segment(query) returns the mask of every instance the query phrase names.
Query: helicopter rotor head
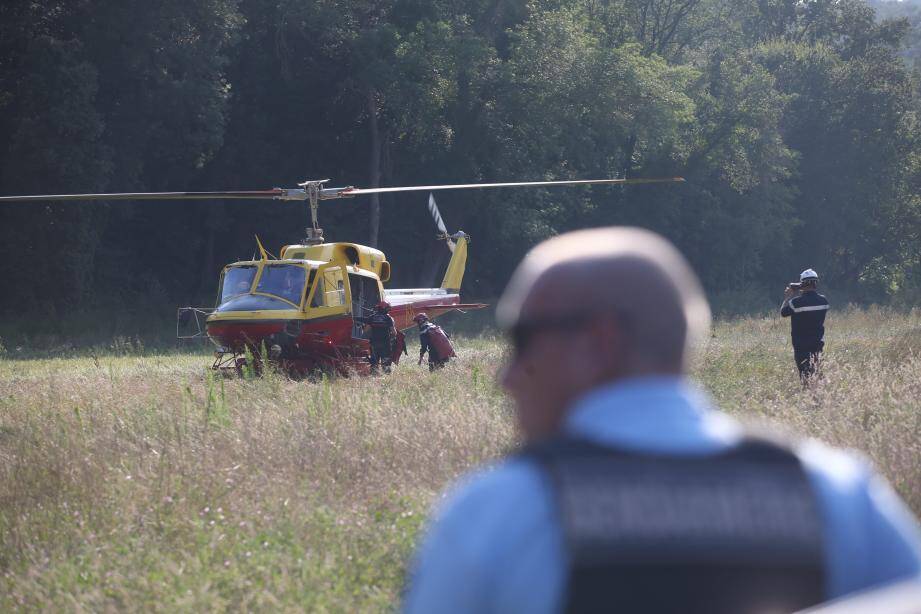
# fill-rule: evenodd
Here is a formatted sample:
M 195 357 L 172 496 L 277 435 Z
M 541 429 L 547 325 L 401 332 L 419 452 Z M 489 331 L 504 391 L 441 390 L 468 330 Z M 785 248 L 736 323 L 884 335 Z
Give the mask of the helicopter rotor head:
M 324 184 L 329 182 L 329 179 L 325 179 L 321 180 L 306 180 L 297 184 L 299 187 L 306 188 L 311 185 L 315 185 L 320 187 Z

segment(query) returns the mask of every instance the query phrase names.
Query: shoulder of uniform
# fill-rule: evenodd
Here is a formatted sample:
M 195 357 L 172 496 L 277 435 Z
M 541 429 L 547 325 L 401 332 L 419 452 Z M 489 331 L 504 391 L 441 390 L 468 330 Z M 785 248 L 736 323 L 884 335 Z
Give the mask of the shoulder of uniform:
M 464 476 L 445 493 L 438 507 L 441 515 L 450 515 L 469 519 L 490 511 L 518 505 L 535 496 L 539 496 L 545 491 L 543 477 L 536 464 L 520 457 L 514 456 L 497 464 Z
M 493 466 L 467 475 L 448 490 L 436 504 L 427 540 L 442 538 L 439 543 L 448 543 L 452 549 L 449 556 L 476 563 L 482 569 L 497 551 L 513 551 L 524 546 L 526 540 L 532 539 L 535 531 L 552 525 L 553 502 L 542 475 L 535 464 L 514 457 Z
M 821 294 L 816 293 L 813 297 L 811 302 L 815 305 L 828 305 L 827 299 Z
M 859 452 L 834 448 L 817 440 L 810 439 L 799 443 L 796 447 L 796 452 L 807 472 L 824 482 L 834 491 L 843 492 L 852 492 L 862 484 L 866 484 L 873 472 L 871 462 Z

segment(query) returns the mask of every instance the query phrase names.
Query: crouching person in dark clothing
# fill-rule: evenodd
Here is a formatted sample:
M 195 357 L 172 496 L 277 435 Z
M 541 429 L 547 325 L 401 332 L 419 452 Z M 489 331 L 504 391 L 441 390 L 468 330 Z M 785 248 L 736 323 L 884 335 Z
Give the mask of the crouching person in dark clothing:
M 801 379 L 805 384 L 815 374 L 821 353 L 824 347 L 824 323 L 829 304 L 825 297 L 817 293 L 818 276 L 814 270 L 808 269 L 801 273 L 799 284 L 789 284 L 785 290 L 781 313 L 781 317 L 791 317 L 791 333 L 795 361 Z
M 447 334 L 437 325 L 429 321 L 426 313 L 419 313 L 412 319 L 418 324 L 420 335 L 420 352 L 418 364 L 421 365 L 426 352 L 428 353 L 428 362 L 430 371 L 441 368 L 448 363 L 451 358 L 456 356 Z
M 381 366 L 386 373 L 390 373 L 393 357 L 393 342 L 396 336 L 395 322 L 389 314 L 390 304 L 384 301 L 375 304 L 375 313 L 366 318 L 354 318 L 359 322 L 363 324 L 370 329 L 370 339 L 371 353 L 370 360 L 372 373 L 377 373 Z

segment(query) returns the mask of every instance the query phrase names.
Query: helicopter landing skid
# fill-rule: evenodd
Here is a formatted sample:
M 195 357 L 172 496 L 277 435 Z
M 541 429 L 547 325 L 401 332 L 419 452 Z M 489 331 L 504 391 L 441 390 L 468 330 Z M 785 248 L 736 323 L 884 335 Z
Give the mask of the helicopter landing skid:
M 243 376 L 243 367 L 247 364 L 245 353 L 231 350 L 218 350 L 214 352 L 215 359 L 213 363 L 211 369 L 220 373 L 225 377 L 231 378 Z

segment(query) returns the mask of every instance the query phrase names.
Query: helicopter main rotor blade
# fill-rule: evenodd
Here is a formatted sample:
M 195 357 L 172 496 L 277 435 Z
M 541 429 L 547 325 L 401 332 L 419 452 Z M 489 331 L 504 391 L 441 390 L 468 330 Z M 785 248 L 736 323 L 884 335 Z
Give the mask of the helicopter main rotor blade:
M 215 199 L 288 199 L 289 193 L 297 192 L 301 194 L 296 200 L 304 200 L 303 190 L 287 190 L 278 188 L 267 190 L 243 191 L 199 192 L 163 192 L 127 193 L 71 194 L 46 195 L 0 196 L 0 202 L 68 201 L 125 200 L 185 200 L 194 199 L 198 200 Z
M 191 192 L 164 192 L 118 193 L 38 195 L 0 196 L 0 202 L 86 201 L 143 200 L 206 200 L 229 199 L 267 199 L 287 201 L 305 201 L 311 198 L 306 187 L 288 189 L 276 188 L 264 190 Z M 486 188 L 586 185 L 593 184 L 643 184 L 683 182 L 685 178 L 679 177 L 662 178 L 608 179 L 489 183 L 373 188 L 356 188 L 352 186 L 337 188 L 322 188 L 323 181 L 306 182 L 300 186 L 314 186 L 317 200 L 326 200 L 352 197 L 365 194 Z
M 335 192 L 335 197 L 346 197 L 366 194 L 417 191 L 430 191 L 464 189 L 487 188 L 516 187 L 561 186 L 599 184 L 640 184 L 685 182 L 684 178 L 680 177 L 664 178 L 608 179 L 584 180 L 541 181 L 529 182 L 487 183 L 398 187 L 372 188 L 367 189 L 350 187 L 338 189 L 324 189 L 324 192 Z

